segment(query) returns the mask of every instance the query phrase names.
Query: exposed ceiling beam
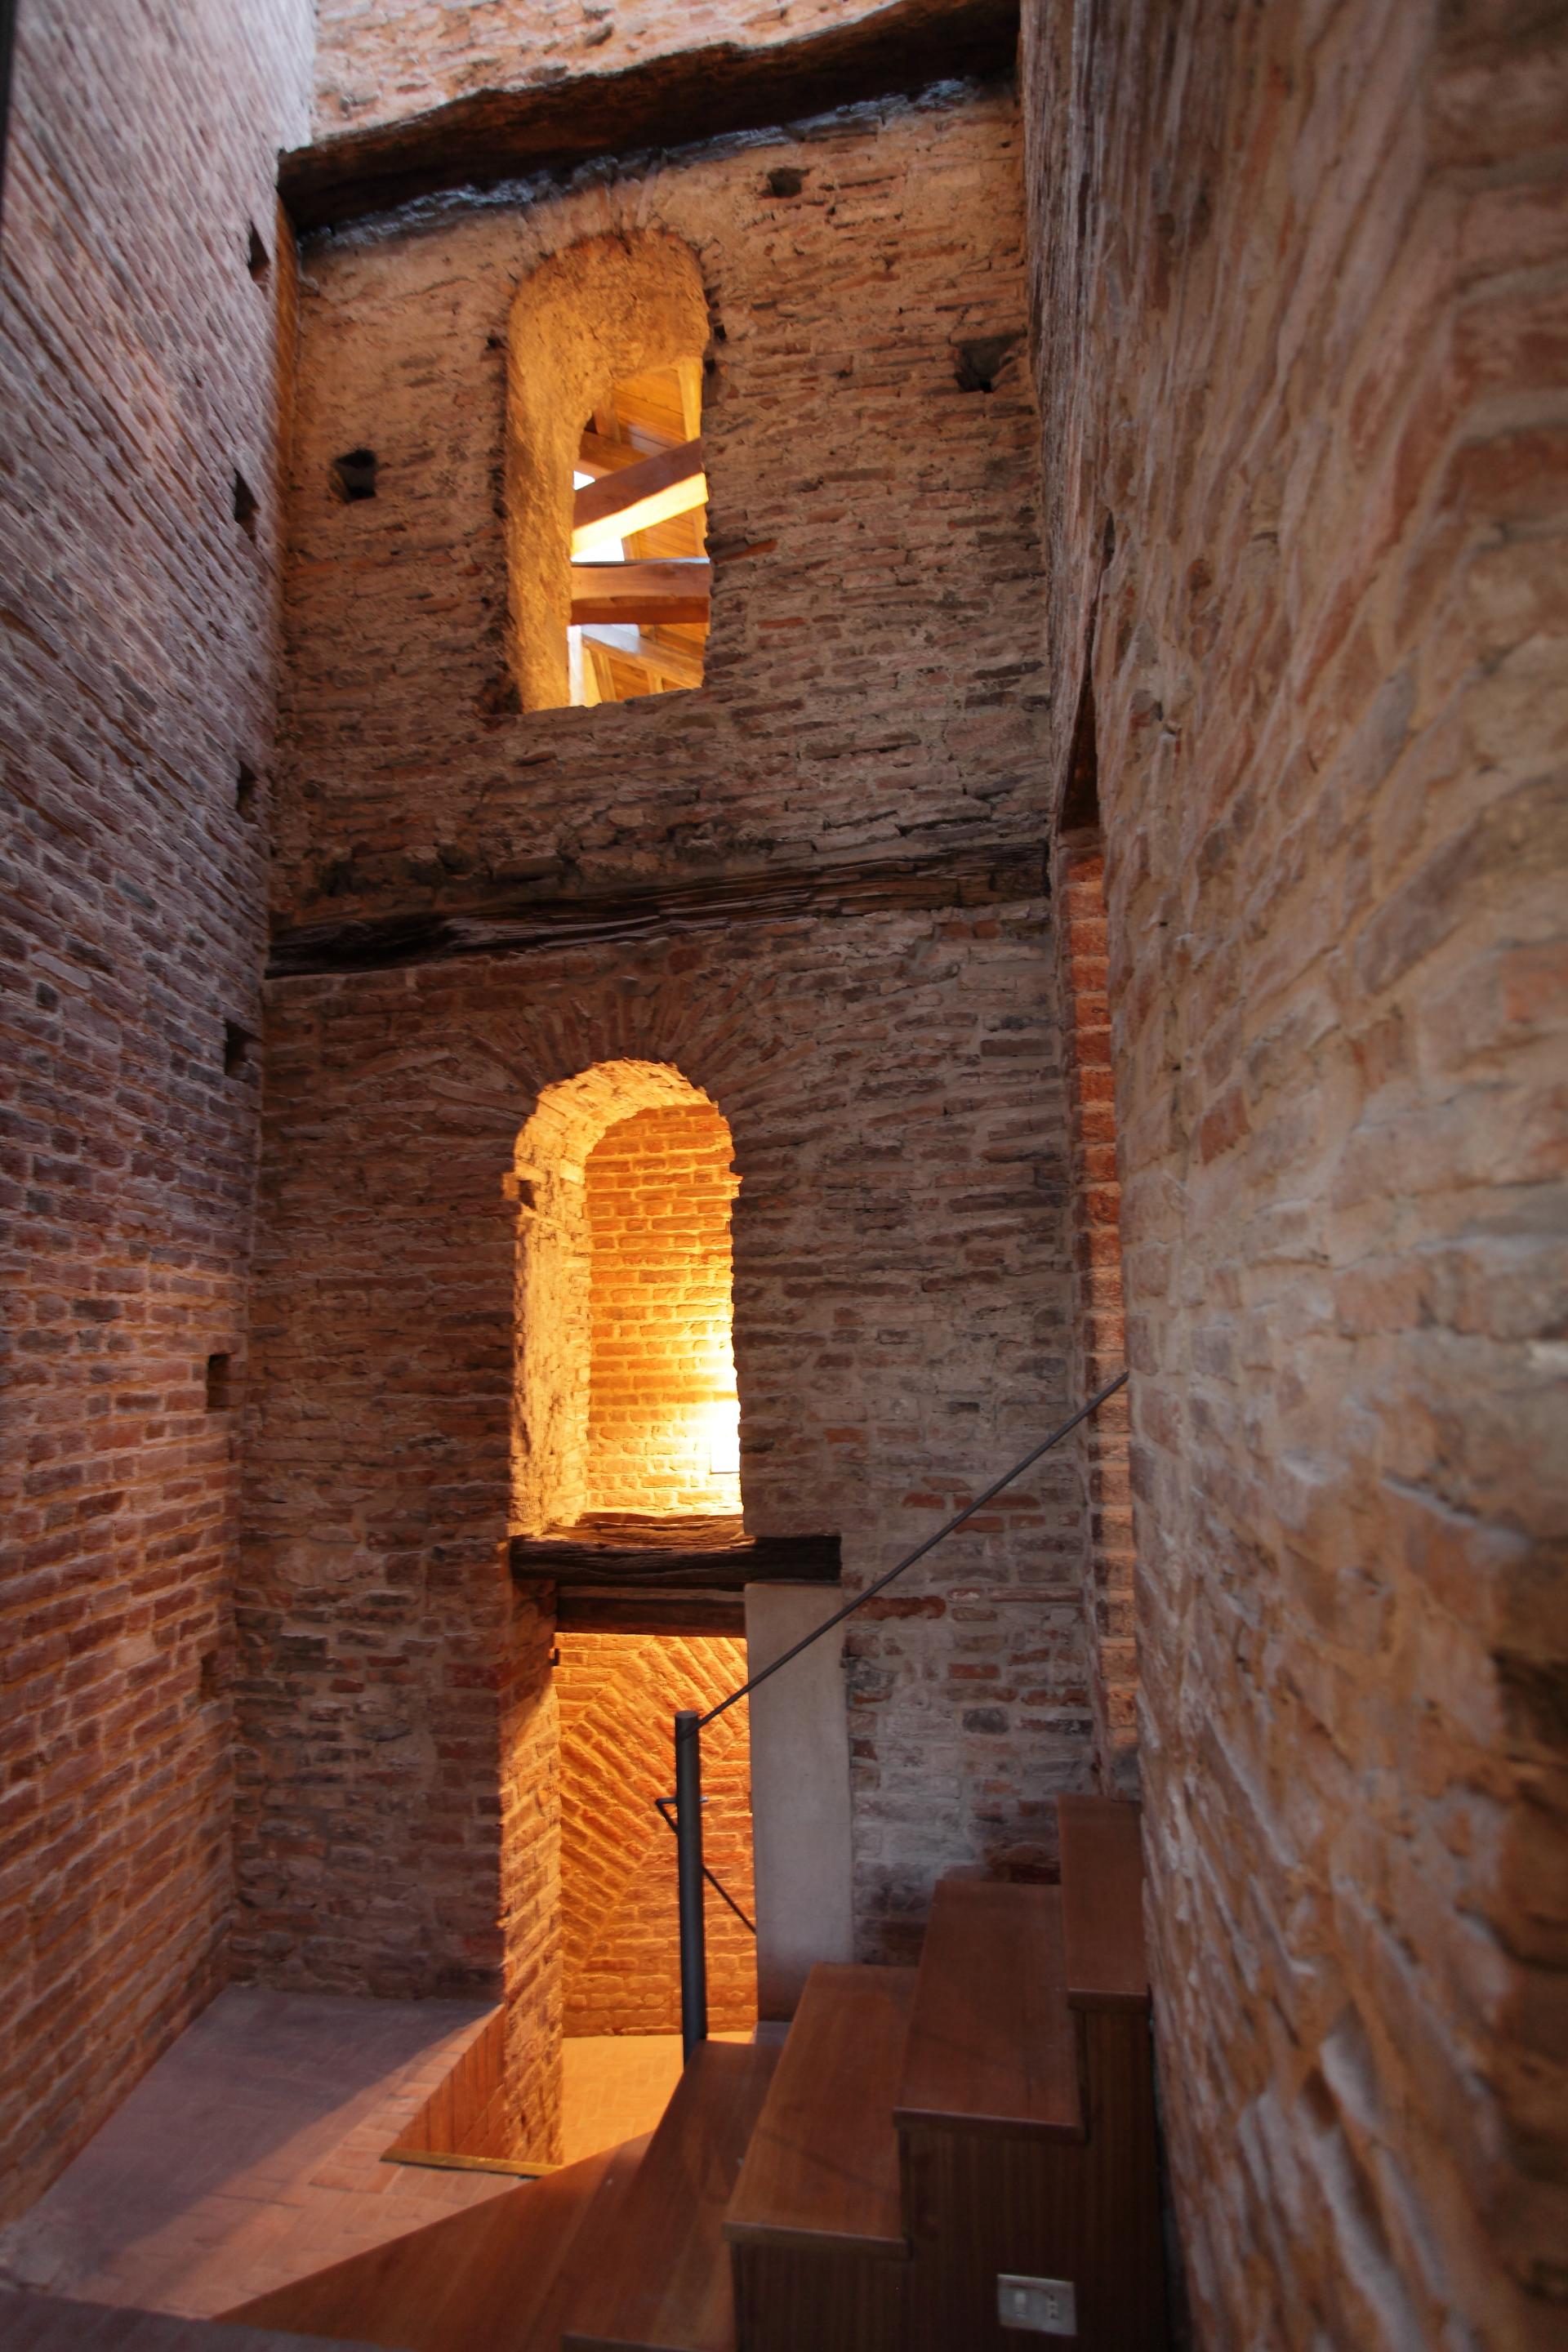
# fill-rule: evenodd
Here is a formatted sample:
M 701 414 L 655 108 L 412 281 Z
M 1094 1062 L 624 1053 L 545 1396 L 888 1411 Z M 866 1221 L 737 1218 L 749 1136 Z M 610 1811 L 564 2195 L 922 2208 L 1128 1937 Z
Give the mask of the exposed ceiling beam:
M 637 645 L 628 648 L 598 634 L 607 624 L 584 625 L 584 639 L 623 660 L 635 662 L 674 686 L 691 689 L 703 683 L 703 661 L 698 646 L 689 645 L 679 648 L 655 641 L 639 630 Z
M 615 563 L 574 563 L 572 624 L 706 623 L 710 610 L 710 566 L 705 562 L 669 559 Z
M 700 438 L 605 477 L 575 493 L 572 552 L 579 560 L 704 504 L 709 494 Z
M 645 462 L 651 453 L 630 444 L 612 440 L 590 428 L 584 433 L 574 465 L 575 470 L 593 474 L 596 478 Z
M 1009 76 L 1016 65 L 1020 0 L 893 0 L 853 22 L 790 39 L 747 46 L 727 41 L 649 59 L 612 73 L 572 75 L 553 83 L 477 93 L 391 124 L 351 131 L 279 158 L 279 191 L 297 229 L 338 226 L 433 194 L 566 172 L 595 158 L 685 146 L 730 133 L 786 124 L 857 102 L 918 89 L 947 78 Z

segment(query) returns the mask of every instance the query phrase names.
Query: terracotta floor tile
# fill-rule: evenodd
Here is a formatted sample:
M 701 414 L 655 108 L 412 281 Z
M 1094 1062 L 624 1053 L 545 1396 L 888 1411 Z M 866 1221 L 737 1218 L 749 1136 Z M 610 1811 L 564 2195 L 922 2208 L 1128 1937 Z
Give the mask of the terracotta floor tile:
M 382 2164 L 381 2152 L 490 2014 L 482 2005 L 452 2001 L 386 2002 L 235 1988 L 224 1993 L 158 2063 L 37 2206 L 0 2236 L 0 2280 L 79 2299 L 200 2317 L 513 2185 L 508 2175 L 424 2173 L 438 2189 L 393 2199 L 385 2191 L 405 2170 Z

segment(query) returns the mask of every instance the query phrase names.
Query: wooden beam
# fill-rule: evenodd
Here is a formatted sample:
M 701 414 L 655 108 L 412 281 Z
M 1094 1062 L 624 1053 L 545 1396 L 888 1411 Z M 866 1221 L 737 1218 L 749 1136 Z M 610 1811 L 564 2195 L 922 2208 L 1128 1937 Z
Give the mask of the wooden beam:
M 709 493 L 700 438 L 605 476 L 574 494 L 572 556 L 579 560 L 705 503 Z
M 636 645 L 628 647 L 605 640 L 598 633 L 611 625 L 596 624 L 583 625 L 585 642 L 625 659 L 640 665 L 675 687 L 689 690 L 702 685 L 705 668 L 700 648 L 693 645 L 678 647 L 658 642 L 639 630 Z
M 748 1583 L 773 1581 L 837 1581 L 840 1570 L 840 1539 L 837 1535 L 741 1538 L 713 1546 L 703 1543 L 700 1533 L 678 1549 L 679 1535 L 642 1546 L 598 1541 L 591 1529 L 581 1541 L 571 1537 L 512 1538 L 510 1548 L 512 1574 L 521 1580 L 550 1581 L 563 1589 L 605 1587 L 656 1591 L 666 1588 L 739 1591 Z M 679 1531 L 679 1519 L 666 1524 Z
M 629 444 L 613 440 L 591 428 L 584 431 L 574 463 L 574 470 L 593 474 L 595 479 L 647 462 L 651 453 Z
M 489 188 L 511 179 L 568 173 L 593 158 L 678 146 L 793 121 L 951 79 L 1010 77 L 1016 68 L 1019 0 L 893 0 L 851 24 L 752 46 L 726 41 L 640 62 L 616 72 L 570 75 L 554 83 L 479 92 L 394 123 L 351 131 L 280 157 L 279 189 L 298 230 L 340 226 L 441 191 Z
M 706 623 L 710 611 L 710 567 L 706 561 L 668 559 L 610 563 L 573 563 L 572 622 L 574 625 L 591 623 L 617 624 Z
M 384 969 L 473 956 L 553 951 L 580 942 L 621 942 L 758 921 L 834 919 L 892 911 L 994 907 L 1045 899 L 1048 894 L 1045 848 L 1037 843 L 800 869 L 713 874 L 694 881 L 628 892 L 552 898 L 537 892 L 453 904 L 428 904 L 391 915 L 300 925 L 275 934 L 268 977 L 275 979 Z

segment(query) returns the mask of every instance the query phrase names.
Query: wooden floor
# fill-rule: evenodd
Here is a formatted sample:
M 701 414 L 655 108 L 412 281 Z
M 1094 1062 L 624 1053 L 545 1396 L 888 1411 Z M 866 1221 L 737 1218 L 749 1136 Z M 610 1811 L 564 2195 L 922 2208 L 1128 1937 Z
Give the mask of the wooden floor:
M 248 2302 L 225 2315 L 229 2320 L 344 2341 L 357 2339 L 403 2352 L 556 2352 L 569 2308 L 588 2284 L 648 2143 L 638 2140 L 511 2189 L 497 2199 Z
M 617 2219 L 614 2260 L 606 2262 L 586 2291 L 564 2336 L 565 2352 L 732 2352 L 735 2337 L 731 2274 L 722 2234 L 724 2218 L 780 2053 L 775 2048 L 707 2043 L 695 2053 Z
M 1148 1982 L 1142 1945 L 1141 1859 L 1135 1811 L 1107 1800 L 1063 1800 L 1061 1888 L 954 1877 L 938 1885 L 918 1970 L 837 1965 L 815 1969 L 784 2047 L 706 2042 L 687 2063 L 656 2131 L 237 2307 L 236 2322 L 405 2352 L 1016 2352 L 997 2311 L 997 2276 L 1013 2272 L 1073 2283 L 1080 2352 L 1164 2352 L 1166 2335 Z

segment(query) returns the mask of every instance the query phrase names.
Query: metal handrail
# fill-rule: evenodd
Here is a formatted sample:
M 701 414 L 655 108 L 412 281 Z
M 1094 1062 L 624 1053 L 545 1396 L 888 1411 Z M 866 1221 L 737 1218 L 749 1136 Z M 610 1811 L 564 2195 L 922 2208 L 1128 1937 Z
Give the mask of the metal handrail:
M 757 1932 L 755 1923 L 704 1861 L 702 1873 L 704 1879 L 754 1938 Z M 675 1797 L 656 1796 L 651 1801 L 673 1836 L 679 1840 L 679 1832 L 674 1815 Z
M 694 2049 L 707 2038 L 706 1958 L 703 1884 L 708 1874 L 701 1857 L 700 1731 L 866 1604 L 965 1523 L 1126 1384 L 1129 1376 L 1125 1368 L 1035 1448 L 900 1561 L 706 1713 L 683 1709 L 675 1715 L 676 1796 L 658 1804 L 675 1803 L 678 1854 L 683 2057 L 689 2060 Z

